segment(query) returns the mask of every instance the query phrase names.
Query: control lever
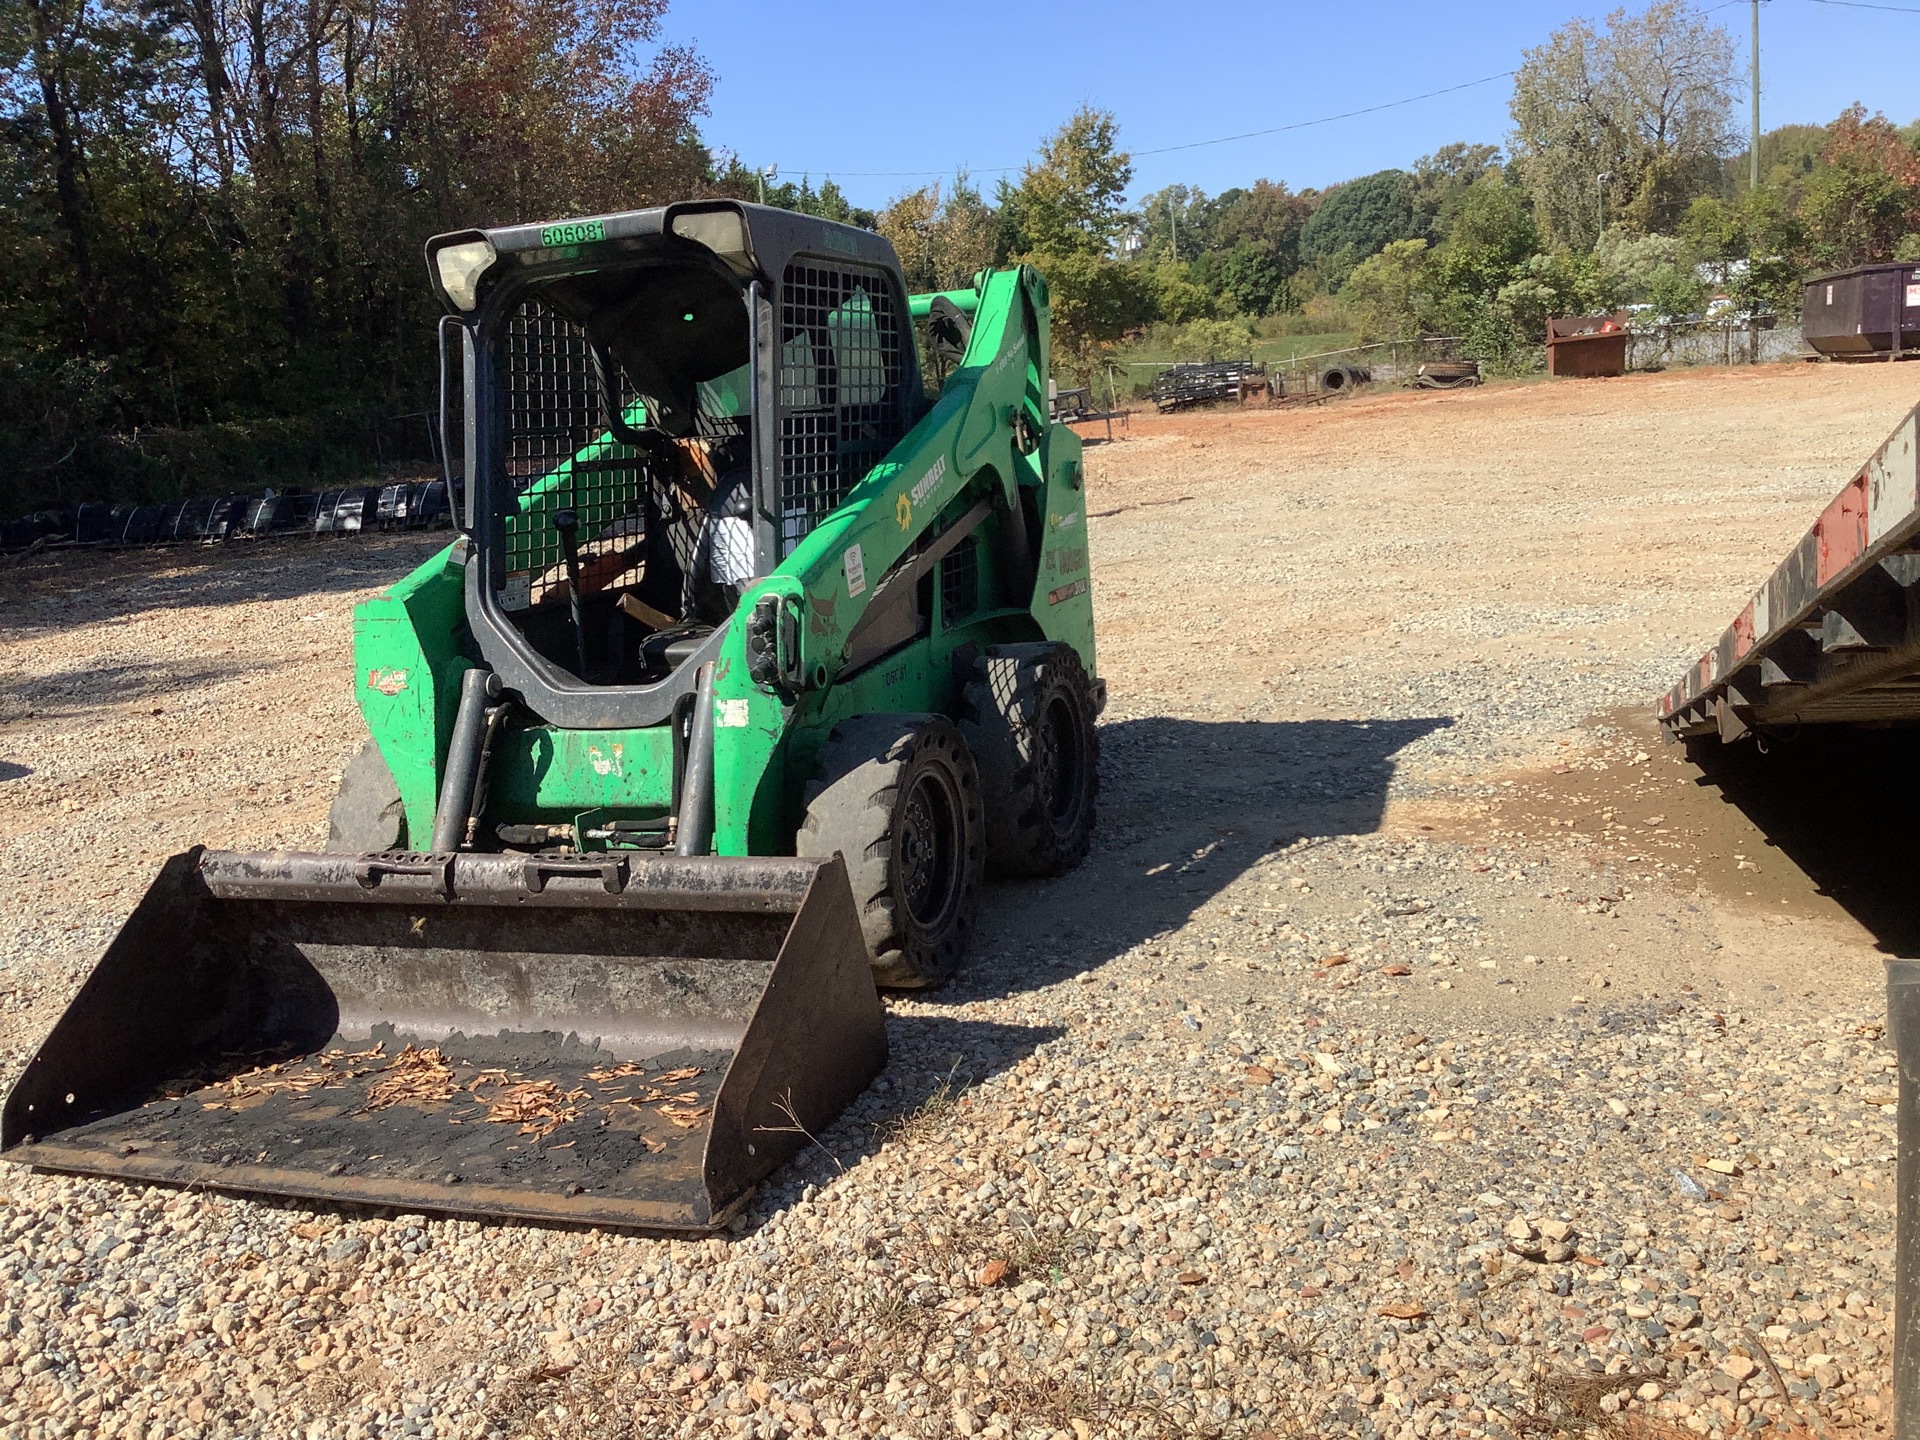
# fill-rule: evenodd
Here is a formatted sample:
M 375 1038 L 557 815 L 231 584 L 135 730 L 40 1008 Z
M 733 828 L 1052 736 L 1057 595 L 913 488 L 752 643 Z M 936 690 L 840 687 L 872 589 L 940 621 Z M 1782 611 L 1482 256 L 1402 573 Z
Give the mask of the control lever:
M 559 535 L 569 580 L 569 608 L 577 655 L 577 672 L 582 682 L 587 679 L 586 633 L 581 595 L 581 570 L 577 540 L 579 521 L 575 510 L 568 508 L 555 512 L 552 523 Z

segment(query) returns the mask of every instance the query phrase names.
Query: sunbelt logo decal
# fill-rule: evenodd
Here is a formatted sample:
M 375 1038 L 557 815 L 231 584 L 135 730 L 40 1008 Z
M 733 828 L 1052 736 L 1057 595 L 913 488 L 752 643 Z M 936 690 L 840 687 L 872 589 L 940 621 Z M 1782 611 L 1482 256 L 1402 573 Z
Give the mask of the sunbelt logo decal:
M 911 503 L 916 506 L 921 505 L 946 476 L 946 456 L 939 457 L 928 471 L 913 487 L 910 493 Z

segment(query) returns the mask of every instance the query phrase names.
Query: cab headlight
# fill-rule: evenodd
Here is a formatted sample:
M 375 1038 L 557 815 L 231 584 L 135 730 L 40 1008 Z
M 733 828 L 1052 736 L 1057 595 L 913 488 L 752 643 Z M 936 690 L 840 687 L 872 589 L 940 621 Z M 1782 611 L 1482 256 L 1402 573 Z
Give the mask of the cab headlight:
M 434 258 L 442 288 L 455 307 L 462 311 L 473 311 L 477 305 L 477 287 L 482 276 L 497 258 L 497 253 L 489 241 L 482 239 L 447 246 L 437 251 Z

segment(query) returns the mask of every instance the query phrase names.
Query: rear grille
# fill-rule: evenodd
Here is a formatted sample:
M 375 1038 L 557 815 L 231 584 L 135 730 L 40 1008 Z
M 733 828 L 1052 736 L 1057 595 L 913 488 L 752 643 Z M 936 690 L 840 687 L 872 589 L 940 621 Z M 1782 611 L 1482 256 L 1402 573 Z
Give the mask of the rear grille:
M 781 294 L 781 337 L 778 381 L 782 410 L 780 448 L 781 554 L 788 553 L 892 448 L 904 431 L 900 386 L 903 369 L 903 331 L 890 284 L 883 271 L 796 261 L 785 269 Z
M 952 628 L 971 616 L 978 607 L 978 569 L 975 537 L 968 536 L 943 558 L 940 565 L 940 578 L 943 627 Z

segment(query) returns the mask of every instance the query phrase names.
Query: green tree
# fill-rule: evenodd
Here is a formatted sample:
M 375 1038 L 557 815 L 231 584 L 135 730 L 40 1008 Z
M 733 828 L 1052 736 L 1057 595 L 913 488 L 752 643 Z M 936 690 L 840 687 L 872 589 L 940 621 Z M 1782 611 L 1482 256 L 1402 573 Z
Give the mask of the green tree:
M 659 42 L 664 0 L 180 0 L 17 0 L 0 7 L 0 238 L 10 261 L 0 275 L 0 441 L 17 465 L 0 475 L 0 506 L 221 484 L 308 481 L 325 465 L 372 459 L 372 418 L 422 408 L 433 382 L 433 305 L 420 270 L 420 243 L 435 230 L 636 206 L 698 192 L 714 173 L 696 129 L 712 77 L 695 53 Z M 222 470 L 208 447 L 239 458 Z
M 1686 259 L 1687 247 L 1676 237 L 1639 234 L 1614 226 L 1602 235 L 1593 253 L 1599 276 L 1608 294 L 1608 303 L 1641 303 L 1646 301 L 1652 277 L 1663 268 L 1681 265 Z
M 1474 184 L 1460 206 L 1448 239 L 1438 252 L 1438 284 L 1445 293 L 1491 297 L 1521 274 L 1530 258 L 1542 251 L 1542 241 L 1526 194 L 1499 175 L 1488 175 Z
M 1650 277 L 1646 289 L 1646 299 L 1661 317 L 1669 321 L 1685 319 L 1704 312 L 1710 293 L 1708 287 L 1691 267 L 1669 264 L 1657 268 Z
M 1053 342 L 1059 359 L 1069 367 L 1083 371 L 1091 366 L 1100 347 L 1151 321 L 1155 313 L 1153 292 L 1141 269 L 1081 251 L 1056 254 L 1037 253 L 1022 258 L 1040 269 L 1048 284 L 1051 305 Z
M 1804 231 L 1776 191 L 1766 187 L 1745 193 L 1735 203 L 1708 196 L 1695 201 L 1680 225 L 1677 252 L 1670 263 L 1706 267 L 1717 285 L 1739 309 L 1793 314 L 1798 309 L 1803 268 L 1796 257 L 1804 247 Z
M 966 286 L 977 272 L 997 264 L 1001 229 L 999 218 L 961 172 L 945 194 L 938 183 L 900 195 L 879 213 L 874 227 L 894 244 L 910 290 L 954 289 Z
M 1300 231 L 1314 208 L 1312 203 L 1283 184 L 1262 178 L 1246 189 L 1233 188 L 1216 197 L 1213 241 L 1217 249 L 1229 250 L 1244 243 L 1273 261 L 1287 274 L 1298 265 Z
M 1610 298 L 1602 269 L 1592 256 L 1577 256 L 1565 249 L 1545 250 L 1526 194 L 1495 172 L 1476 180 L 1461 204 L 1447 241 L 1436 251 L 1427 275 L 1432 294 L 1428 328 L 1463 338 L 1463 351 L 1497 371 L 1523 367 L 1544 341 L 1545 317 L 1553 313 L 1585 313 Z
M 1217 308 L 1214 293 L 1194 280 L 1192 267 L 1167 260 L 1151 267 L 1147 271 L 1156 316 L 1176 325 L 1213 317 Z
M 1064 126 L 1044 142 L 1039 159 L 1024 168 L 1018 185 L 1003 185 L 1000 208 L 1017 254 L 1107 256 L 1126 223 L 1123 197 L 1132 172 L 1130 157 L 1118 148 L 1118 125 L 1111 113 L 1083 106 Z
M 1053 334 L 1056 348 L 1064 358 L 1085 366 L 1098 348 L 1152 318 L 1154 301 L 1150 283 L 1137 266 L 1124 265 L 1112 258 L 1112 247 L 1127 223 L 1122 198 L 1132 173 L 1130 158 L 1118 148 L 1118 129 L 1111 114 L 1084 107 L 1043 144 L 1039 159 L 1024 168 L 1018 185 L 1003 183 L 999 207 L 1014 259 L 1035 265 L 1046 276 L 1053 302 Z
M 1760 144 L 1761 187 L 1782 193 L 1791 209 L 1797 207 L 1806 183 L 1822 163 L 1821 156 L 1830 138 L 1827 126 L 1792 123 L 1762 133 Z M 1726 190 L 1731 193 L 1744 189 L 1750 177 L 1750 165 L 1744 148 L 1728 161 Z
M 968 284 L 978 271 L 998 265 L 1007 257 L 1002 247 L 1003 229 L 1000 219 L 963 171 L 957 174 L 942 204 L 935 231 L 936 278 L 940 288 L 957 288 Z
M 1861 161 L 1849 159 L 1820 171 L 1808 183 L 1800 212 L 1807 226 L 1813 263 L 1825 269 L 1842 269 L 1869 262 L 1888 260 L 1906 231 L 1911 198 L 1892 175 Z
M 936 184 L 908 192 L 896 198 L 878 213 L 875 229 L 893 245 L 901 264 L 904 281 L 910 291 L 929 291 L 939 288 L 935 236 L 941 201 L 940 187 Z
M 1266 315 L 1280 309 L 1287 299 L 1286 283 L 1288 274 L 1282 252 L 1259 246 L 1248 240 L 1240 240 L 1229 250 L 1202 257 L 1206 279 L 1216 290 L 1228 310 L 1245 315 Z M 1202 264 L 1196 263 L 1195 274 L 1202 274 Z
M 851 204 L 835 181 L 827 176 L 816 189 L 807 173 L 798 182 L 783 181 L 765 186 L 765 204 L 824 219 L 871 229 L 878 225 L 878 213 Z M 748 184 L 740 194 L 740 198 L 757 198 L 757 184 Z
M 1300 254 L 1303 264 L 1337 264 L 1349 269 L 1396 239 L 1412 238 L 1416 232 L 1413 181 L 1403 170 L 1386 170 L 1351 181 L 1330 192 L 1305 222 L 1300 233 Z
M 1458 211 L 1476 181 L 1501 169 L 1498 146 L 1455 142 L 1417 160 L 1412 171 L 1412 194 L 1414 222 L 1434 245 L 1446 240 Z
M 1381 252 L 1358 264 L 1340 294 L 1353 308 L 1359 320 L 1358 339 L 1364 342 L 1415 338 L 1425 330 L 1431 309 L 1430 282 L 1431 253 L 1425 239 L 1391 241 Z
M 1291 302 L 1287 282 L 1300 266 L 1300 233 L 1314 206 L 1283 184 L 1260 178 L 1251 187 L 1226 190 L 1213 201 L 1211 221 L 1212 249 L 1200 258 L 1195 271 L 1217 290 L 1228 309 L 1251 315 L 1264 315 L 1286 307 Z
M 1142 241 L 1141 254 L 1149 258 L 1167 257 L 1190 262 L 1214 248 L 1214 234 L 1217 206 L 1199 189 L 1182 184 L 1174 184 L 1143 196 L 1129 223 Z
M 1555 31 L 1546 44 L 1526 52 L 1511 99 L 1513 161 L 1550 236 L 1576 249 L 1592 249 L 1600 229 L 1600 209 L 1640 230 L 1669 230 L 1695 197 L 1718 189 L 1723 159 L 1736 145 L 1729 129 L 1734 86 L 1732 38 L 1688 0 L 1655 0 L 1636 15 L 1620 9 L 1609 14 L 1603 31 L 1578 18 Z
M 1520 341 L 1544 345 L 1547 319 L 1551 316 L 1589 314 L 1604 308 L 1613 300 L 1594 257 L 1558 250 L 1530 255 L 1494 297 L 1499 313 L 1505 316 Z
M 1821 154 L 1822 166 L 1806 183 L 1800 209 L 1813 261 L 1822 267 L 1837 268 L 1893 259 L 1907 234 L 1920 230 L 1920 154 L 1891 123 L 1855 104 L 1828 126 L 1828 141 Z
M 1236 359 L 1249 357 L 1254 338 L 1251 328 L 1243 320 L 1220 318 L 1200 318 L 1182 326 L 1171 336 L 1168 349 L 1175 360 L 1211 362 L 1226 359 Z

